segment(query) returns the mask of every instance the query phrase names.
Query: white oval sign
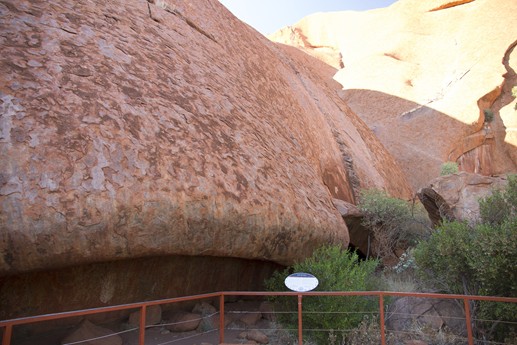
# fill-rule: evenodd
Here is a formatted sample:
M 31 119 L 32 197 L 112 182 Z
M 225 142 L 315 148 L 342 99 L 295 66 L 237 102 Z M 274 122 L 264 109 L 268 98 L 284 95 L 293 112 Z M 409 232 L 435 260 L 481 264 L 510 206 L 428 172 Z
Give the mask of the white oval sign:
M 311 274 L 307 273 L 295 273 L 288 276 L 285 280 L 285 284 L 290 290 L 298 292 L 303 292 L 310 291 L 314 289 L 318 286 L 319 282 L 317 278 Z

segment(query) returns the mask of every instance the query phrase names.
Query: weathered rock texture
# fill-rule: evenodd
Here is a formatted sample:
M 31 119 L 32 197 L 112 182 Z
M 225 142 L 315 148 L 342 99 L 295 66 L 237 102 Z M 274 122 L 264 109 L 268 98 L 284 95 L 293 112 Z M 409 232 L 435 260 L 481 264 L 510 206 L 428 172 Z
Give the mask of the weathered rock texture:
M 390 306 L 387 315 L 387 322 L 386 326 L 389 330 L 399 332 L 410 331 L 419 326 L 426 326 L 437 331 L 447 328 L 455 334 L 464 335 L 466 329 L 465 322 L 464 310 L 460 304 L 453 300 L 426 299 L 409 297 L 403 297 L 395 300 Z
M 354 195 L 340 146 L 349 150 L 350 158 L 372 181 L 400 195 L 407 192 L 395 166 L 368 130 L 336 96 L 335 90 L 311 72 L 317 67 L 303 67 L 230 15 L 217 1 L 154 3 L 135 1 L 127 2 L 85 2 L 45 1 L 38 2 L 10 1 L 2 3 L 2 162 L 2 252 L 0 271 L 5 273 L 85 262 L 162 254 L 213 255 L 264 259 L 288 263 L 310 252 L 318 243 L 335 242 L 349 243 L 345 225 L 330 201 L 332 196 L 352 203 Z
M 492 177 L 464 172 L 443 176 L 430 181 L 429 185 L 419 190 L 417 195 L 427 211 L 432 222 L 436 225 L 445 220 L 458 220 L 473 223 L 479 220 L 480 215 L 479 200 L 492 194 L 493 190 L 502 189 L 507 183 L 507 178 L 503 176 L 496 176 Z
M 333 198 L 353 203 L 358 189 L 371 187 L 383 188 L 395 196 L 408 197 L 410 190 L 400 169 L 366 125 L 348 107 L 337 94 L 339 84 L 329 79 L 329 66 L 292 48 L 277 46 L 235 18 L 217 0 L 183 1 L 39 1 L 9 0 L 0 2 L 0 115 L 0 276 L 117 260 L 173 255 L 226 257 L 288 263 L 310 254 L 315 247 L 325 243 L 349 243 L 349 236 L 343 219 L 332 203 Z M 17 279 L 4 278 L 4 285 Z M 176 279 L 189 279 L 187 274 Z
M 517 82 L 515 70 L 517 66 L 517 28 L 514 24 L 517 2 L 513 0 L 490 1 L 484 0 L 453 2 L 445 0 L 400 0 L 388 8 L 361 12 L 341 12 L 313 14 L 290 27 L 285 28 L 269 37 L 274 41 L 297 47 L 340 68 L 334 77 L 344 88 L 342 95 L 350 107 L 366 121 L 403 168 L 415 190 L 423 186 L 431 179 L 439 175 L 441 163 L 448 161 L 458 161 L 462 170 L 487 175 L 517 171 L 517 115 L 513 108 L 516 101 L 510 90 Z M 485 126 L 483 110 L 490 109 L 494 112 L 494 120 Z

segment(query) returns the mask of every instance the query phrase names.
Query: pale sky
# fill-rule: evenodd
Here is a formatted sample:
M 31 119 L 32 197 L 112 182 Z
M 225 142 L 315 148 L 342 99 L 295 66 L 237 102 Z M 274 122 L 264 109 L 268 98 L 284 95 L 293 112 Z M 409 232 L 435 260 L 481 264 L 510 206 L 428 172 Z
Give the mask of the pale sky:
M 294 24 L 307 15 L 319 12 L 344 11 L 349 10 L 362 11 L 370 9 L 387 7 L 397 0 L 218 0 L 237 17 L 265 35 L 270 34 L 286 26 Z

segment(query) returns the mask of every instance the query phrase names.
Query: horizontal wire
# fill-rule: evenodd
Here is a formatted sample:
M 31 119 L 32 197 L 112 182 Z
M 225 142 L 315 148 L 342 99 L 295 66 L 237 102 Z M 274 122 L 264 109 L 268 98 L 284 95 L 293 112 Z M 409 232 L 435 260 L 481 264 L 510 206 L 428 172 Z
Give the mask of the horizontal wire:
M 497 320 L 481 319 L 472 319 L 475 321 L 498 322 L 508 324 L 516 324 L 517 326 L 517 322 L 515 321 L 509 321 Z
M 118 332 L 113 333 L 108 335 L 101 336 L 78 341 L 68 343 L 64 343 L 61 345 L 69 345 L 78 344 L 100 339 L 106 338 L 117 335 L 134 331 L 140 329 L 138 328 L 135 328 L 131 329 Z
M 465 320 L 465 317 L 444 316 L 440 315 L 427 315 L 421 314 L 403 313 L 391 312 L 387 312 L 385 313 L 386 317 L 388 317 L 394 315 L 401 315 L 414 316 L 437 317 L 445 319 L 452 319 Z
M 168 326 L 173 325 L 177 325 L 186 323 L 194 321 L 200 321 L 206 318 L 212 317 L 213 316 L 219 314 L 219 312 L 216 312 L 209 315 L 202 317 L 194 319 L 190 319 L 190 320 L 176 322 L 170 323 L 163 323 L 155 325 L 146 326 L 146 328 L 157 327 Z

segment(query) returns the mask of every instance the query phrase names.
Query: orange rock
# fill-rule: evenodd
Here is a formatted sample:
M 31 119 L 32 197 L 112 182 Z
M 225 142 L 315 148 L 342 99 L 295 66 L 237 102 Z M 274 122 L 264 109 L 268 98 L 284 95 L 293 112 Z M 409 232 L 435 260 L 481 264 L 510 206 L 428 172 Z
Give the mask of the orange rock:
M 2 111 L 0 217 L 1 240 L 0 275 L 123 259 L 169 255 L 238 257 L 288 264 L 310 255 L 317 246 L 329 243 L 349 244 L 347 227 L 331 201 L 334 197 L 354 204 L 359 189 L 377 186 L 398 195 L 409 196 L 409 188 L 398 166 L 371 132 L 336 94 L 338 84 L 327 79 L 329 66 L 307 56 L 281 49 L 235 18 L 217 0 L 144 2 L 133 0 L 78 4 L 71 9 L 65 0 L 53 0 L 32 6 L 29 15 L 23 9 L 28 1 L 9 1 L 2 8 L 2 30 L 6 38 L 0 59 Z M 28 21 L 31 25 L 19 25 L 20 21 Z
M 444 220 L 456 220 L 474 223 L 479 220 L 480 215 L 479 200 L 484 198 L 492 194 L 493 190 L 502 188 L 507 184 L 507 180 L 506 176 L 485 176 L 463 172 L 444 176 L 431 180 L 429 185 L 419 190 L 417 195 L 427 211 L 432 222 L 436 225 L 440 223 Z
M 273 41 L 294 46 L 325 61 L 332 57 L 321 58 L 322 51 L 317 47 L 328 47 L 327 51 L 340 53 L 343 67 L 332 77 L 343 85 L 342 97 L 348 104 L 373 130 L 403 168 L 415 190 L 423 186 L 431 179 L 439 175 L 441 163 L 452 160 L 459 161 L 462 170 L 487 175 L 517 171 L 517 122 L 514 107 L 516 100 L 511 94 L 511 87 L 517 84 L 517 51 L 514 47 L 517 27 L 513 25 L 517 4 L 514 0 L 503 0 L 495 2 L 461 0 L 461 1 L 434 0 L 430 1 L 400 0 L 387 8 L 361 12 L 339 12 L 314 14 L 270 36 Z M 495 114 L 490 133 L 485 130 L 483 111 L 489 107 Z

